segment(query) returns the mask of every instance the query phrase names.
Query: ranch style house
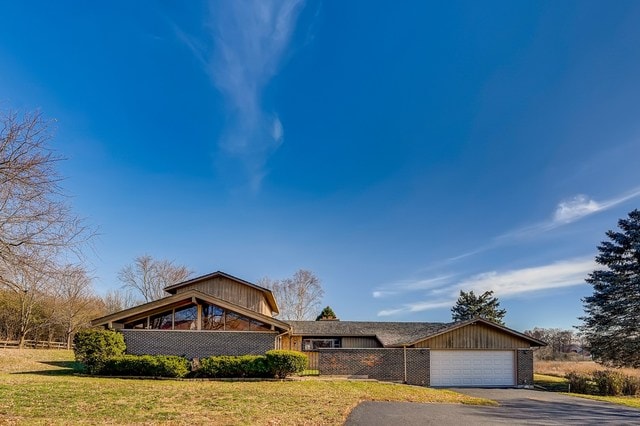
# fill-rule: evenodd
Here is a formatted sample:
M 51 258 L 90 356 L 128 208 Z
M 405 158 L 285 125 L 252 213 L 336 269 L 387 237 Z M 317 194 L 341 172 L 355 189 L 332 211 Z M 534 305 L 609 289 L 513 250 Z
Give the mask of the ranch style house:
M 332 320 L 310 321 L 283 321 L 277 319 L 278 305 L 270 290 L 219 271 L 167 287 L 167 297 L 95 319 L 91 325 L 117 330 L 124 335 L 128 353 L 175 355 L 196 358 L 217 355 L 263 354 L 270 349 L 300 350 L 309 356 L 309 368 L 318 370 L 321 375 L 346 375 L 429 386 L 468 386 L 531 387 L 533 383 L 533 349 L 547 344 L 516 331 L 480 318 L 462 322 L 446 323 L 410 322 L 365 322 Z

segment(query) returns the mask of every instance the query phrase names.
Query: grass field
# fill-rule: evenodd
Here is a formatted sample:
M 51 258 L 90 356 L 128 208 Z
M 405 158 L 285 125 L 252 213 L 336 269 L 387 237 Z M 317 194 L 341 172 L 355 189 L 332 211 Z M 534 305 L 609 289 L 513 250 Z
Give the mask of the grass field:
M 534 366 L 536 373 L 541 374 L 563 377 L 568 373 L 572 371 L 580 373 L 589 374 L 597 370 L 606 370 L 607 368 L 592 361 L 535 361 Z M 624 368 L 618 370 L 627 375 L 640 377 L 640 369 Z
M 363 400 L 459 403 L 468 404 L 495 404 L 491 401 L 466 396 L 449 391 L 418 387 L 374 382 L 305 380 L 300 381 L 238 382 L 158 380 L 142 380 L 83 377 L 73 375 L 73 353 L 62 350 L 34 350 L 0 349 L 0 423 L 35 424 L 122 424 L 145 423 L 234 425 L 240 424 L 275 425 L 318 424 L 341 424 L 353 407 Z

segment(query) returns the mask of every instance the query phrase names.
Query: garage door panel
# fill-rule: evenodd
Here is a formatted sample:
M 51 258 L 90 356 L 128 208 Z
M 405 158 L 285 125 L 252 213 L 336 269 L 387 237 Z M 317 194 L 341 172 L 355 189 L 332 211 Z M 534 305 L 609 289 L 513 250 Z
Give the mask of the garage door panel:
M 457 351 L 431 350 L 431 386 L 511 386 L 515 384 L 515 370 L 514 365 L 515 359 L 513 351 L 467 351 L 463 350 Z

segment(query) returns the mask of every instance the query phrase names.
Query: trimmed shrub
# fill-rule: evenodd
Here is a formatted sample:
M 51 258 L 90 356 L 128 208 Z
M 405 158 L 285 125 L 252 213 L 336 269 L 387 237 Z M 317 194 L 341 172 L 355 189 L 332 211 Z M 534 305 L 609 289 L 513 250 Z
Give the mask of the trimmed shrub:
M 640 378 L 632 376 L 625 376 L 623 382 L 622 391 L 623 395 L 630 396 L 634 396 L 640 394 Z
M 74 351 L 76 360 L 83 364 L 86 372 L 90 374 L 95 374 L 99 373 L 105 362 L 110 358 L 122 355 L 126 348 L 123 335 L 115 331 L 100 329 L 87 329 L 78 332 L 74 337 Z
M 588 394 L 589 388 L 590 376 L 573 371 L 566 374 L 565 377 L 568 381 L 570 387 L 570 391 L 574 393 Z
M 625 376 L 619 372 L 611 370 L 605 370 L 603 371 L 595 371 L 593 374 L 593 379 L 595 383 L 597 392 L 601 395 L 610 396 L 617 396 L 622 394 Z
M 161 377 L 173 377 L 178 378 L 186 376 L 189 372 L 189 364 L 187 359 L 179 356 L 145 355 L 140 356 L 136 355 L 124 355 L 112 358 L 106 361 L 100 371 L 102 375 L 123 376 L 138 376 Z
M 285 350 L 271 350 L 265 353 L 267 361 L 272 373 L 278 378 L 283 379 L 287 377 L 288 375 L 302 372 L 306 368 L 308 360 L 307 356 L 301 352 Z
M 200 368 L 197 370 L 196 375 L 205 377 L 224 378 L 264 377 L 271 377 L 271 372 L 265 356 L 243 355 L 245 356 L 217 356 L 200 359 Z

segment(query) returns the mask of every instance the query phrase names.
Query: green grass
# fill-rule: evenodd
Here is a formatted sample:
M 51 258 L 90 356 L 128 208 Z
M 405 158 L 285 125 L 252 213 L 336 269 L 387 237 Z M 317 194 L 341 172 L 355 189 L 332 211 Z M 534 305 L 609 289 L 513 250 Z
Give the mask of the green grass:
M 574 393 L 567 393 L 568 387 L 568 381 L 564 378 L 555 376 L 538 374 L 534 374 L 534 383 L 539 386 L 541 386 L 550 391 L 560 392 L 572 396 L 595 400 L 603 401 L 635 408 L 640 408 L 640 396 L 608 396 L 590 395 Z
M 70 351 L 20 350 L 0 350 L 0 423 L 37 424 L 114 424 L 151 423 L 232 425 L 241 424 L 273 425 L 286 424 L 342 424 L 350 411 L 360 402 L 365 400 L 477 404 L 496 405 L 493 401 L 470 397 L 450 391 L 386 383 L 349 381 L 324 381 L 318 380 L 246 382 L 143 380 L 84 377 L 73 375 L 73 355 Z
M 543 388 L 546 390 L 556 392 L 568 392 L 568 382 L 565 378 L 549 375 L 538 374 L 534 374 L 534 384 Z
M 640 398 L 637 396 L 601 396 L 595 395 L 573 394 L 570 395 L 583 398 L 601 401 L 622 405 L 634 408 L 640 408 Z

